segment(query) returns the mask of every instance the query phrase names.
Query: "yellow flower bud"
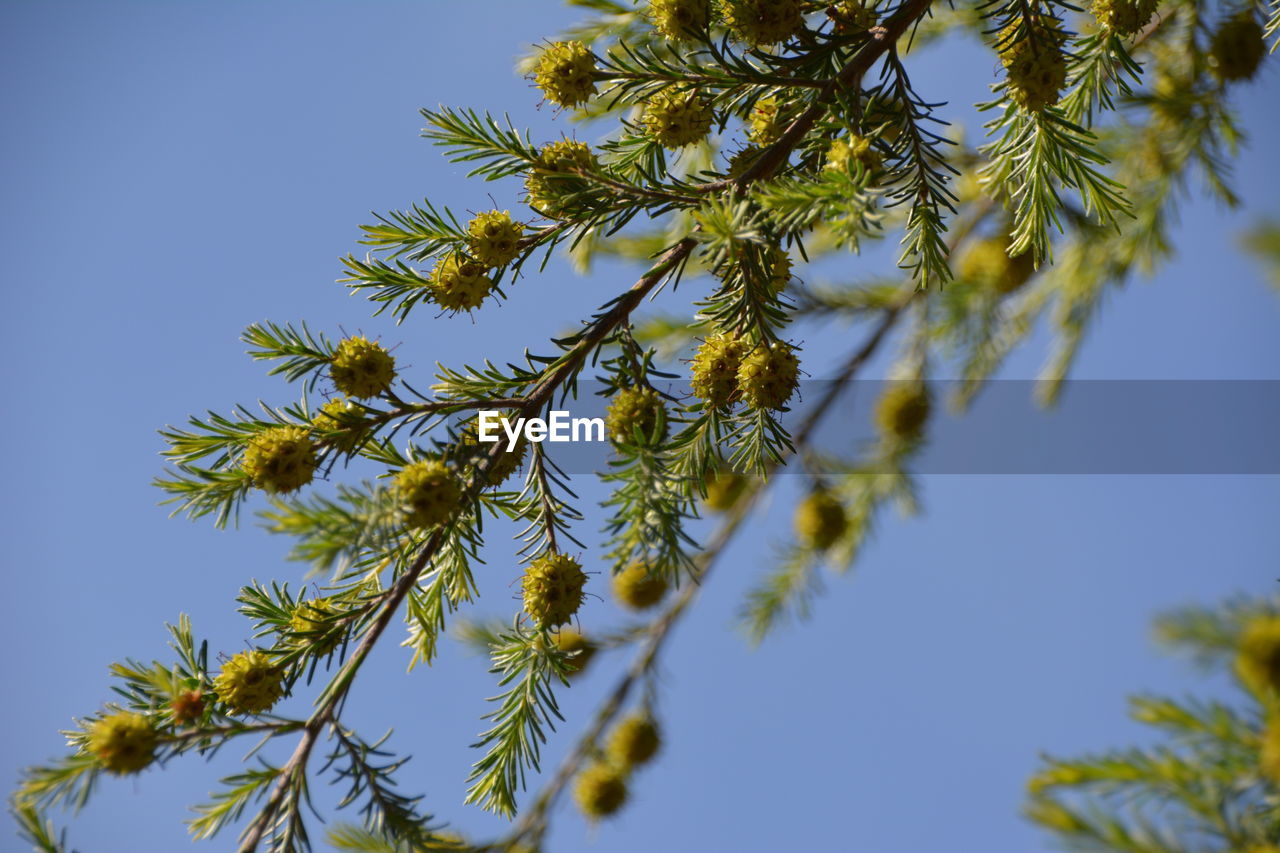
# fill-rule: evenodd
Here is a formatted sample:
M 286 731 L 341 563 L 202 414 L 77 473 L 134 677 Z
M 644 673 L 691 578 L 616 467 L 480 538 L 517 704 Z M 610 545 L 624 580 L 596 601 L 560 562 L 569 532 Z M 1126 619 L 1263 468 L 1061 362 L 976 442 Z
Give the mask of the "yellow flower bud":
M 87 749 L 104 769 L 116 775 L 133 774 L 139 772 L 152 763 L 158 742 L 158 734 L 149 718 L 141 713 L 119 712 L 107 716 L 93 723 L 88 732 Z
M 659 603 L 666 593 L 668 588 L 667 580 L 659 575 L 651 574 L 645 565 L 637 562 L 631 564 L 613 576 L 613 592 L 618 601 L 629 609 L 638 611 L 648 609 Z
M 532 561 L 526 568 L 522 581 L 524 610 L 539 627 L 552 628 L 569 622 L 581 606 L 586 578 L 578 561 L 566 555 L 555 553 L 548 553 Z

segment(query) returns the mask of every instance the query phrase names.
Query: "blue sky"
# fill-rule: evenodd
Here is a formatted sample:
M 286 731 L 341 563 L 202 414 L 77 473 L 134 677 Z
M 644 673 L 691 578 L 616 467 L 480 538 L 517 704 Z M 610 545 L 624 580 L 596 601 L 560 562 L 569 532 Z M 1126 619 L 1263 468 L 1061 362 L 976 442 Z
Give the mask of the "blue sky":
M 474 185 L 419 137 L 418 107 L 442 103 L 504 111 L 545 139 L 565 126 L 512 69 L 513 56 L 574 18 L 552 0 L 483 3 L 7 2 L 0 9 L 0 230 L 7 308 L 0 317 L 9 414 L 1 423 L 8 486 L 1 495 L 7 587 L 0 609 L 7 701 L 0 704 L 0 762 L 5 778 L 62 750 L 58 730 L 107 699 L 111 660 L 162 654 L 164 623 L 187 611 L 214 651 L 238 651 L 249 631 L 232 606 L 237 588 L 252 578 L 300 581 L 301 567 L 282 562 L 287 545 L 248 524 L 235 533 L 167 518 L 148 482 L 159 470 L 157 427 L 260 398 L 282 405 L 295 393 L 243 357 L 239 330 L 264 318 L 383 336 L 409 368 L 519 355 L 631 282 L 634 269 L 605 263 L 583 280 L 558 263 L 473 321 L 425 316 L 398 328 L 336 285 L 339 255 L 356 249 L 357 224 L 425 197 L 463 211 L 516 205 L 515 185 Z M 819 850 L 918 853 L 943 849 L 1042 850 L 1046 841 L 1017 816 L 1023 783 L 1041 750 L 1062 753 L 1125 744 L 1139 734 L 1124 718 L 1124 695 L 1142 689 L 1180 693 L 1198 686 L 1192 673 L 1154 652 L 1147 619 L 1160 608 L 1270 589 L 1278 574 L 1277 477 L 925 477 L 923 518 L 887 523 L 851 578 L 833 579 L 814 620 L 751 651 L 729 625 L 742 593 L 789 522 L 788 483 L 718 568 L 695 615 L 678 630 L 663 676 L 667 752 L 636 780 L 633 804 L 616 820 L 591 831 L 568 809 L 558 818 L 549 851 Z M 1197 199 L 1182 209 L 1177 264 L 1112 296 L 1074 375 L 1095 378 L 1280 378 L 1280 301 L 1236 246 L 1236 234 L 1258 214 L 1279 215 L 1280 180 L 1262 141 L 1276 138 L 1275 67 L 1238 95 L 1254 144 L 1239 161 L 1243 213 Z M 493 833 L 499 822 L 460 801 L 491 680 L 483 662 L 451 646 L 437 666 L 403 675 L 408 655 L 390 642 L 373 657 L 350 707 L 350 720 L 370 736 L 394 725 L 392 745 L 415 756 L 403 783 L 467 833 Z M 106 786 L 71 828 L 82 851 L 168 851 L 186 846 L 182 817 L 235 762 L 232 754 L 209 766 L 193 761 Z M 990 55 L 962 46 L 922 57 L 916 84 L 967 120 L 994 69 Z M 553 765 L 622 662 L 609 658 L 563 697 L 568 724 L 547 751 Z M 482 613 L 512 613 L 512 548 L 495 536 L 482 577 Z M 1042 334 L 1011 362 L 1007 376 L 1031 377 L 1046 354 Z M 839 334 L 810 342 L 813 374 L 849 342 Z M 594 600 L 581 617 L 588 629 L 618 621 L 610 603 Z M 586 500 L 601 490 L 582 480 Z

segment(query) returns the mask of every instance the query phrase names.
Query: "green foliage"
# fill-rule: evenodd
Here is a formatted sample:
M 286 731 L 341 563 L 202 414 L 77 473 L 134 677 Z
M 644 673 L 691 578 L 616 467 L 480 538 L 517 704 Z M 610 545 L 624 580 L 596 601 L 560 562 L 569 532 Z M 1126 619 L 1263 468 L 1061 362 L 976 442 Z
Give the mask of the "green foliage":
M 388 630 L 401 630 L 408 666 L 433 662 L 452 631 L 490 653 L 499 683 L 464 800 L 516 820 L 506 836 L 475 849 L 537 848 L 570 781 L 598 757 L 600 740 L 641 689 L 646 714 L 662 686 L 653 677 L 667 638 L 781 467 L 798 465 L 837 502 L 845 520 L 833 536 L 784 544 L 744 597 L 739 622 L 753 642 L 815 608 L 826 566 L 847 573 L 891 504 L 915 511 L 914 458 L 928 437 L 884 436 L 870 446 L 823 455 L 812 446 L 811 433 L 889 340 L 899 348 L 887 376 L 922 383 L 953 366 L 963 380 L 955 403 L 965 404 L 1043 319 L 1054 337 L 1046 401 L 1051 401 L 1110 291 L 1172 255 L 1169 225 L 1195 177 L 1224 203 L 1235 203 L 1229 165 L 1241 138 L 1230 100 L 1235 85 L 1212 74 L 1207 33 L 1237 7 L 1170 0 L 1131 38 L 1079 20 L 1073 7 L 1050 0 L 999 0 L 973 8 L 907 0 L 861 6 L 805 2 L 804 27 L 768 50 L 742 42 L 715 11 L 707 26 L 670 41 L 656 31 L 643 3 L 573 0 L 590 17 L 564 36 L 589 47 L 597 94 L 571 114 L 600 128 L 599 142 L 536 141 L 510 117 L 450 106 L 423 111 L 425 138 L 483 182 L 524 180 L 529 207 L 511 211 L 515 246 L 478 262 L 467 224 L 428 198 L 360 227 L 367 256 L 342 258 L 344 283 L 401 323 L 441 323 L 537 276 L 557 249 L 584 272 L 600 256 L 643 262 L 646 271 L 631 285 L 611 288 L 588 318 L 545 344 L 470 365 L 442 364 L 350 405 L 333 388 L 331 338 L 302 324 L 256 323 L 241 338 L 270 374 L 304 385 L 300 402 L 206 415 L 161 431 L 169 472 L 155 481 L 181 513 L 227 525 L 258 488 L 269 493 L 259 518 L 325 586 L 309 594 L 276 582 L 246 585 L 238 598 L 260 652 L 313 704 L 306 719 L 240 715 L 216 700 L 207 652 L 184 617 L 172 631 L 175 660 L 113 665 L 117 703 L 79 723 L 66 756 L 26 773 L 12 805 L 24 837 L 42 851 L 66 849 L 43 809 L 85 803 L 103 774 L 85 740 L 93 722 L 123 706 L 156 727 L 159 761 L 213 753 L 236 738 L 297 738 L 287 761 L 255 764 L 224 779 L 190 824 L 202 839 L 241 825 L 241 850 L 308 851 L 310 787 L 320 778 L 342 786 L 341 809 L 354 809 L 360 824 L 337 824 L 328 839 L 341 850 L 457 849 L 394 779 L 405 760 L 346 727 L 341 715 L 363 663 Z M 1137 716 L 1173 734 L 1175 747 L 1050 764 L 1096 802 L 1059 799 L 1060 780 L 1038 791 L 1032 814 L 1095 850 L 1187 850 L 1203 836 L 1236 848 L 1274 829 L 1274 793 L 1245 772 L 1255 761 L 1259 709 L 1142 698 Z M 551 633 L 517 612 L 509 626 L 470 619 L 487 535 L 496 529 L 521 539 L 521 563 L 578 548 L 591 576 L 639 563 L 679 586 L 647 621 L 582 630 L 594 647 L 634 652 L 565 761 L 526 805 L 519 801 L 559 717 L 556 693 L 578 667 Z M 505 487 L 488 476 L 504 450 L 466 442 L 455 421 L 486 408 L 529 419 L 579 396 L 588 370 L 609 400 L 625 387 L 664 391 L 663 435 L 615 435 L 601 543 L 581 532 L 587 513 L 552 449 L 530 446 L 522 487 Z M 945 111 L 911 80 L 917 46 L 978 34 L 990 47 L 989 64 L 1005 66 L 986 104 L 988 140 L 974 147 L 946 126 Z M 1162 622 L 1165 637 L 1217 665 L 1234 657 L 1250 603 L 1216 614 L 1192 611 Z M 647 134 L 640 116 L 654 99 L 695 92 L 712 110 L 711 136 L 672 153 Z M 426 461 L 462 494 L 449 513 L 414 523 L 393 478 L 408 465 Z M 862 271 L 839 282 L 811 280 L 816 259 L 854 253 L 892 237 L 901 244 L 894 276 Z M 951 270 L 974 240 L 1005 247 L 1025 272 L 1003 291 Z M 844 361 L 817 399 L 781 398 L 797 370 L 789 355 L 849 347 Z M 735 354 L 717 367 L 713 406 L 682 392 L 691 350 L 712 336 Z M 1131 790 L 1182 807 L 1198 833 L 1184 838 L 1157 828 L 1154 816 L 1114 811 Z M 709 474 L 752 475 L 712 528 L 697 519 Z M 305 466 L 271 480 L 261 441 L 282 431 Z M 1011 75 L 1039 50 L 1061 77 L 1060 91 Z M 441 284 L 440 268 L 482 288 L 463 301 Z M 1274 234 L 1259 230 L 1251 244 L 1273 256 Z M 788 374 L 771 386 L 760 375 Z
M 1030 780 L 1027 816 L 1050 832 L 1069 850 L 1139 853 L 1200 850 L 1270 851 L 1280 835 L 1280 749 L 1272 756 L 1265 742 L 1271 737 L 1280 748 L 1280 693 L 1251 691 L 1247 687 L 1232 702 L 1139 695 L 1132 700 L 1130 712 L 1133 719 L 1156 730 L 1157 742 L 1153 746 L 1110 751 L 1072 759 L 1046 758 L 1042 769 Z M 1216 609 L 1190 608 L 1167 615 L 1157 622 L 1157 636 L 1165 643 L 1219 669 L 1241 651 L 1240 636 L 1253 620 L 1280 616 L 1280 600 L 1236 600 Z
M 477 802 L 508 818 L 516 813 L 516 792 L 523 787 L 526 770 L 538 771 L 541 747 L 557 720 L 562 718 L 552 689 L 553 681 L 567 682 L 568 668 L 565 655 L 550 640 L 547 630 L 525 628 L 517 621 L 511 630 L 501 635 L 492 648 L 493 672 L 500 676 L 498 685 L 507 691 L 490 699 L 499 706 L 484 716 L 493 723 L 474 746 L 487 749 L 486 754 L 476 763 L 470 776 L 466 802 Z

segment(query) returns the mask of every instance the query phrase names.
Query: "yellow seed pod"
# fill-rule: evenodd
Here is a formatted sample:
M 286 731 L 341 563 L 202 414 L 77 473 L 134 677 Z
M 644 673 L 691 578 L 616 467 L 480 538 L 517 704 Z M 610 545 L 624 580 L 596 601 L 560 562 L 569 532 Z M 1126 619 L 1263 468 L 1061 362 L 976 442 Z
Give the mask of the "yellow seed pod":
M 567 654 L 575 654 L 567 662 L 571 670 L 566 676 L 571 680 L 582 674 L 597 651 L 597 646 L 577 630 L 569 626 L 563 626 L 556 632 L 555 641 L 559 650 Z
M 962 253 L 957 263 L 956 271 L 959 278 L 976 286 L 1006 295 L 1015 291 L 1028 281 L 1035 271 L 1034 258 L 1031 252 L 1025 252 L 1011 259 L 1007 253 L 1008 239 L 1000 237 L 992 237 L 975 242 Z
M 655 722 L 648 714 L 630 716 L 620 722 L 610 734 L 606 748 L 606 754 L 612 763 L 625 771 L 629 771 L 650 761 L 657 753 L 661 746 L 661 733 Z
M 581 607 L 586 577 L 578 561 L 566 555 L 555 553 L 547 553 L 531 562 L 526 568 L 522 581 L 522 589 L 524 609 L 537 625 L 544 628 L 552 628 L 569 622 Z
M 361 444 L 368 431 L 364 410 L 356 404 L 344 398 L 336 398 L 325 403 L 313 417 L 311 423 L 314 430 L 325 435 L 318 440 L 327 443 L 344 452 L 350 452 Z
M 138 773 L 153 762 L 158 741 L 158 734 L 150 719 L 141 713 L 119 712 L 104 717 L 93 723 L 88 731 L 87 748 L 101 766 L 109 772 L 118 775 Z
M 748 140 L 759 146 L 767 146 L 777 141 L 785 131 L 789 125 L 778 101 L 771 97 L 763 97 L 756 101 L 748 117 Z
M 1273 716 L 1267 724 L 1263 734 L 1260 756 L 1260 768 L 1263 775 L 1276 785 L 1280 787 L 1280 716 Z
M 553 219 L 560 218 L 573 212 L 572 207 L 566 207 L 566 197 L 585 188 L 585 180 L 572 174 L 581 171 L 591 172 L 599 166 L 598 160 L 587 144 L 573 140 L 566 139 L 550 143 L 541 149 L 536 165 L 527 175 L 525 185 L 528 204 L 538 212 Z
M 792 278 L 792 261 L 790 255 L 779 245 L 770 245 L 766 251 L 764 259 L 766 267 L 769 271 L 769 288 L 772 293 L 776 294 L 786 289 Z
M 629 565 L 621 571 L 614 574 L 612 584 L 614 594 L 618 601 L 629 609 L 637 611 L 648 609 L 660 602 L 667 592 L 668 586 L 667 580 L 660 575 L 650 573 L 645 565 L 637 562 Z
M 299 427 L 282 427 L 264 430 L 249 440 L 240 463 L 241 470 L 251 478 L 254 486 L 270 494 L 287 493 L 294 491 L 310 482 L 318 465 L 317 455 L 307 430 Z
M 931 403 L 927 388 L 922 382 L 909 381 L 892 383 L 883 392 L 877 404 L 875 415 L 879 432 L 887 439 L 910 444 L 920 439 L 931 410 Z
M 221 672 L 214 681 L 214 687 L 217 698 L 234 714 L 261 714 L 271 709 L 284 694 L 285 669 L 277 665 L 265 653 L 258 651 L 244 651 L 234 656 L 225 663 Z
M 326 656 L 334 650 L 342 639 L 342 631 L 335 626 L 334 618 L 340 612 L 329 598 L 315 598 L 297 604 L 290 619 L 289 630 L 298 644 L 311 646 L 312 652 L 319 657 Z
M 1255 74 L 1267 52 L 1263 28 L 1250 11 L 1222 22 L 1211 38 L 1210 53 L 1216 75 L 1224 81 L 1237 81 L 1251 79 Z
M 502 450 L 488 470 L 486 479 L 489 485 L 498 486 L 508 480 L 521 466 L 527 456 L 528 444 L 522 437 L 518 438 L 513 448 L 507 434 L 500 423 L 496 429 L 491 427 L 488 434 L 491 438 L 496 436 L 496 442 L 481 441 L 479 435 L 478 420 L 472 419 L 463 429 L 458 440 L 468 459 L 476 459 L 477 455 L 486 456 L 491 452 L 495 443 L 501 446 Z M 508 422 L 506 418 L 501 418 L 502 423 Z
M 795 353 L 795 348 L 785 342 L 775 341 L 768 344 L 761 344 L 743 358 L 737 373 L 737 386 L 747 404 L 754 409 L 783 409 L 798 387 L 799 360 Z
M 708 103 L 694 90 L 678 92 L 667 90 L 656 95 L 647 101 L 642 121 L 648 135 L 665 148 L 674 149 L 694 144 L 704 139 L 709 134 L 714 114 Z
M 613 815 L 626 803 L 628 792 L 624 774 L 617 769 L 605 763 L 597 763 L 587 767 L 578 776 L 574 790 L 575 801 L 583 815 L 592 821 Z
M 1091 8 L 1095 18 L 1101 26 L 1121 36 L 1130 36 L 1139 32 L 1150 20 L 1154 14 L 1158 5 L 1158 0 L 1094 0 Z
M 853 33 L 864 32 L 874 27 L 877 22 L 877 16 L 874 9 L 868 8 L 859 0 L 841 0 L 827 7 L 826 14 L 833 22 L 835 32 L 843 35 Z
M 649 17 L 655 29 L 666 38 L 672 40 L 685 40 L 689 38 L 689 31 L 705 34 L 710 18 L 710 0 L 650 0 L 648 10 Z
M 519 242 L 523 229 L 523 224 L 512 221 L 509 211 L 494 211 L 479 214 L 468 223 L 467 229 L 469 250 L 472 257 L 481 264 L 494 268 L 504 266 L 516 258 L 519 253 Z
M 652 387 L 624 387 L 616 393 L 607 409 L 605 421 L 607 434 L 612 442 L 619 445 L 633 445 L 636 441 L 636 431 L 643 437 L 642 444 L 659 443 L 666 438 L 668 432 L 665 405 L 661 396 Z
M 431 289 L 434 300 L 444 308 L 453 311 L 470 311 L 479 307 L 494 288 L 494 280 L 485 274 L 486 267 L 465 256 L 455 252 L 445 256 L 438 261 L 431 274 Z
M 1012 22 L 999 33 L 997 45 L 1001 60 L 1006 70 L 1008 88 L 1011 98 L 1026 111 L 1035 112 L 1057 103 L 1066 82 L 1067 58 L 1065 51 L 1066 38 L 1057 19 L 1036 16 L 1030 32 L 1015 40 L 1019 21 Z
M 709 509 L 716 512 L 725 512 L 732 508 L 745 490 L 747 485 L 747 478 L 732 471 L 726 470 L 716 470 L 708 474 L 705 483 L 705 497 L 703 503 Z
M 1264 695 L 1269 692 L 1280 694 L 1280 616 L 1269 615 L 1255 618 L 1245 628 L 1241 636 L 1235 663 L 1236 673 L 1244 685 L 1259 695 Z
M 535 82 L 549 100 L 558 105 L 571 108 L 586 102 L 596 91 L 594 76 L 596 70 L 594 57 L 587 45 L 579 41 L 555 42 L 544 49 L 538 61 L 535 71 Z
M 446 523 L 459 511 L 462 501 L 462 490 L 455 476 L 445 464 L 438 460 L 428 459 L 410 463 L 395 476 L 395 488 L 404 507 L 409 525 L 416 528 L 425 529 Z
M 376 397 L 389 390 L 396 374 L 394 357 L 378 343 L 370 341 L 362 336 L 355 336 L 341 341 L 331 359 L 330 376 L 339 392 L 354 398 L 363 399 Z
M 872 174 L 881 170 L 883 166 L 882 158 L 874 148 L 870 139 L 856 135 L 852 135 L 847 138 L 838 138 L 832 141 L 825 160 L 824 169 L 831 171 L 849 172 L 854 163 L 859 164 L 867 173 Z
M 739 177 L 756 162 L 762 153 L 762 149 L 755 145 L 749 145 L 731 155 L 725 167 L 725 174 L 731 178 Z
M 801 0 L 722 0 L 721 12 L 727 26 L 738 39 L 754 47 L 761 47 L 779 44 L 797 34 L 804 27 L 804 10 Z
M 719 408 L 729 404 L 737 392 L 737 374 L 747 347 L 746 343 L 733 335 L 717 334 L 706 339 L 700 347 L 691 363 L 691 386 L 693 393 L 710 407 Z
M 848 529 L 848 521 L 843 504 L 824 490 L 818 490 L 811 493 L 797 505 L 793 520 L 794 528 L 798 539 L 805 547 L 823 551 L 831 547 Z

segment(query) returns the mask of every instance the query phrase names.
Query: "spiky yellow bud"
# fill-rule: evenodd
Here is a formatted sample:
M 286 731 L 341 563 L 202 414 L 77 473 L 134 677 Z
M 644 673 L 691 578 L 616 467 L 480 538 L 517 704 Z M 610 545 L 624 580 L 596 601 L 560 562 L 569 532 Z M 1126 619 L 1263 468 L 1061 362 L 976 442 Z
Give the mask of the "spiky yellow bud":
M 1093 14 L 1100 25 L 1121 36 L 1130 36 L 1136 34 L 1150 21 L 1158 5 L 1159 0 L 1094 0 L 1092 7 Z
M 526 177 L 525 185 L 528 204 L 541 214 L 553 218 L 560 218 L 572 212 L 572 207 L 566 207 L 568 197 L 584 189 L 586 185 L 584 179 L 573 174 L 582 171 L 592 171 L 598 167 L 598 161 L 588 145 L 579 141 L 565 139 L 547 144 L 541 150 L 536 164 Z
M 469 222 L 467 229 L 469 250 L 472 257 L 480 263 L 489 267 L 501 267 L 515 259 L 519 253 L 518 245 L 523 231 L 523 225 L 512 220 L 508 211 L 494 210 L 477 215 Z
M 831 547 L 848 529 L 848 520 L 844 507 L 840 501 L 824 490 L 818 490 L 811 493 L 797 505 L 793 520 L 794 528 L 799 541 L 806 547 L 822 551 Z
M 960 256 L 956 269 L 959 278 L 978 287 L 993 290 L 1000 294 L 1009 294 L 1020 288 L 1035 272 L 1034 257 L 1029 251 L 1012 258 L 1007 254 L 1008 239 L 997 237 L 979 240 L 968 247 Z
M 722 14 L 727 26 L 739 39 L 755 47 L 774 45 L 785 41 L 800 31 L 804 24 L 803 4 L 798 0 L 722 0 Z
M 775 98 L 763 97 L 756 101 L 748 117 L 748 140 L 759 146 L 767 146 L 777 141 L 788 127 L 788 122 L 782 111 L 780 104 Z
M 885 389 L 878 402 L 875 413 L 876 422 L 880 432 L 886 439 L 907 443 L 915 442 L 920 438 L 931 411 L 931 403 L 927 388 L 922 382 L 894 382 Z
M 1210 53 L 1217 76 L 1226 81 L 1236 81 L 1252 79 L 1267 51 L 1263 29 L 1252 12 L 1244 12 L 1221 23 L 1211 38 Z
M 737 391 L 737 374 L 747 347 L 746 343 L 736 337 L 724 334 L 717 334 L 707 338 L 699 348 L 691 364 L 691 386 L 693 393 L 710 407 L 719 408 L 729 404 Z
M 404 507 L 409 525 L 416 528 L 424 529 L 447 523 L 461 508 L 462 490 L 455 476 L 443 462 L 433 459 L 424 459 L 407 465 L 395 476 L 395 488 Z
M 779 341 L 758 345 L 752 352 L 743 358 L 737 372 L 737 385 L 747 405 L 754 409 L 783 409 L 798 387 L 799 360 L 792 345 Z
M 762 149 L 755 145 L 750 145 L 730 155 L 725 168 L 725 174 L 732 178 L 740 177 L 743 173 L 755 163 L 762 153 Z
M 1237 674 L 1243 684 L 1260 695 L 1270 692 L 1280 694 L 1280 616 L 1267 615 L 1254 619 L 1245 628 L 1240 638 L 1235 665 Z
M 770 245 L 764 253 L 764 262 L 769 274 L 768 281 L 770 292 L 775 294 L 785 290 L 792 277 L 792 260 L 787 251 L 778 245 Z
M 628 791 L 624 775 L 620 770 L 608 764 L 598 763 L 589 766 L 578 775 L 574 790 L 574 796 L 580 810 L 588 819 L 597 820 L 615 814 L 625 803 L 628 796 Z
M 284 694 L 285 668 L 276 664 L 263 652 L 254 650 L 239 653 L 225 662 L 221 672 L 214 681 L 214 687 L 217 698 L 234 714 L 259 714 L 270 710 Z
M 654 607 L 665 595 L 668 588 L 667 580 L 659 574 L 651 573 L 643 563 L 635 562 L 613 575 L 612 586 L 614 594 L 618 601 L 629 609 L 638 611 Z
M 826 13 L 833 21 L 835 32 L 842 34 L 864 32 L 872 28 L 877 23 L 877 16 L 874 9 L 867 8 L 861 0 L 841 0 L 827 8 Z
M 626 771 L 647 763 L 657 754 L 661 745 L 661 733 L 655 721 L 647 714 L 636 714 L 628 717 L 620 722 L 611 733 L 607 742 L 606 753 L 612 763 Z
M 597 646 L 577 630 L 569 626 L 564 626 L 557 631 L 555 637 L 556 644 L 560 651 L 573 656 L 567 661 L 570 670 L 567 674 L 568 678 L 573 679 L 580 675 L 585 669 L 597 650 Z
M 249 440 L 240 463 L 241 470 L 250 477 L 254 486 L 270 494 L 285 493 L 294 491 L 310 482 L 318 465 L 317 455 L 307 430 L 299 427 L 282 427 L 264 430 Z
M 396 374 L 394 357 L 378 343 L 370 341 L 362 336 L 354 336 L 340 342 L 331 360 L 330 375 L 338 391 L 348 396 L 360 399 L 377 397 L 389 390 Z
M 485 266 L 457 252 L 445 256 L 438 261 L 431 274 L 431 289 L 434 300 L 444 308 L 453 311 L 470 311 L 479 307 L 494 288 L 494 280 L 487 275 Z
M 569 622 L 581 606 L 586 577 L 578 561 L 566 555 L 557 553 L 547 553 L 531 562 L 526 568 L 522 581 L 522 589 L 524 610 L 539 627 L 552 628 Z
M 661 396 L 652 388 L 635 386 L 620 389 L 612 399 L 606 413 L 606 430 L 611 441 L 620 445 L 636 444 L 638 432 L 641 445 L 660 442 L 666 437 L 668 430 L 665 405 Z
M 874 148 L 870 139 L 855 134 L 847 138 L 838 138 L 832 141 L 825 160 L 824 168 L 828 170 L 846 172 L 850 170 L 853 164 L 857 163 L 868 173 L 874 173 L 882 170 L 883 162 L 879 154 Z
M 674 149 L 694 144 L 704 139 L 709 133 L 714 114 L 708 103 L 694 90 L 678 92 L 668 90 L 656 95 L 647 102 L 642 121 L 648 135 L 665 148 Z
M 522 465 L 528 450 L 527 442 L 521 437 L 512 445 L 502 424 L 508 421 L 503 417 L 496 429 L 491 427 L 488 434 L 491 439 L 496 437 L 496 441 L 480 441 L 478 423 L 474 418 L 463 429 L 459 438 L 460 448 L 469 460 L 477 461 L 491 452 L 496 444 L 502 449 L 488 469 L 486 480 L 492 486 L 500 485 L 510 478 Z
M 345 398 L 335 398 L 322 405 L 319 411 L 312 418 L 312 426 L 318 440 L 327 443 L 345 452 L 350 452 L 360 445 L 368 433 L 368 426 L 365 416 L 365 412 L 360 406 Z
M 999 33 L 997 45 L 1001 60 L 1006 69 L 1009 94 L 1014 101 L 1026 111 L 1035 112 L 1057 103 L 1066 82 L 1067 58 L 1065 51 L 1066 38 L 1058 21 L 1052 17 L 1035 16 L 1029 30 L 1016 38 L 1019 21 L 1012 22 Z
M 683 40 L 689 38 L 689 31 L 701 33 L 706 31 L 710 18 L 710 0 L 649 0 L 649 16 L 655 29 L 666 38 L 673 40 Z
M 535 82 L 550 101 L 564 107 L 574 107 L 587 101 L 596 91 L 594 76 L 596 69 L 594 57 L 587 45 L 579 41 L 555 42 L 544 49 L 538 61 L 535 72 Z
M 158 740 L 158 734 L 150 719 L 142 714 L 127 712 L 118 712 L 102 718 L 93 723 L 88 732 L 87 748 L 101 766 L 113 774 L 120 775 L 138 773 L 153 762 Z
M 334 620 L 340 611 L 329 598 L 315 598 L 297 603 L 290 620 L 289 630 L 300 644 L 308 645 L 316 656 L 325 656 L 332 652 L 342 639 L 342 632 Z

